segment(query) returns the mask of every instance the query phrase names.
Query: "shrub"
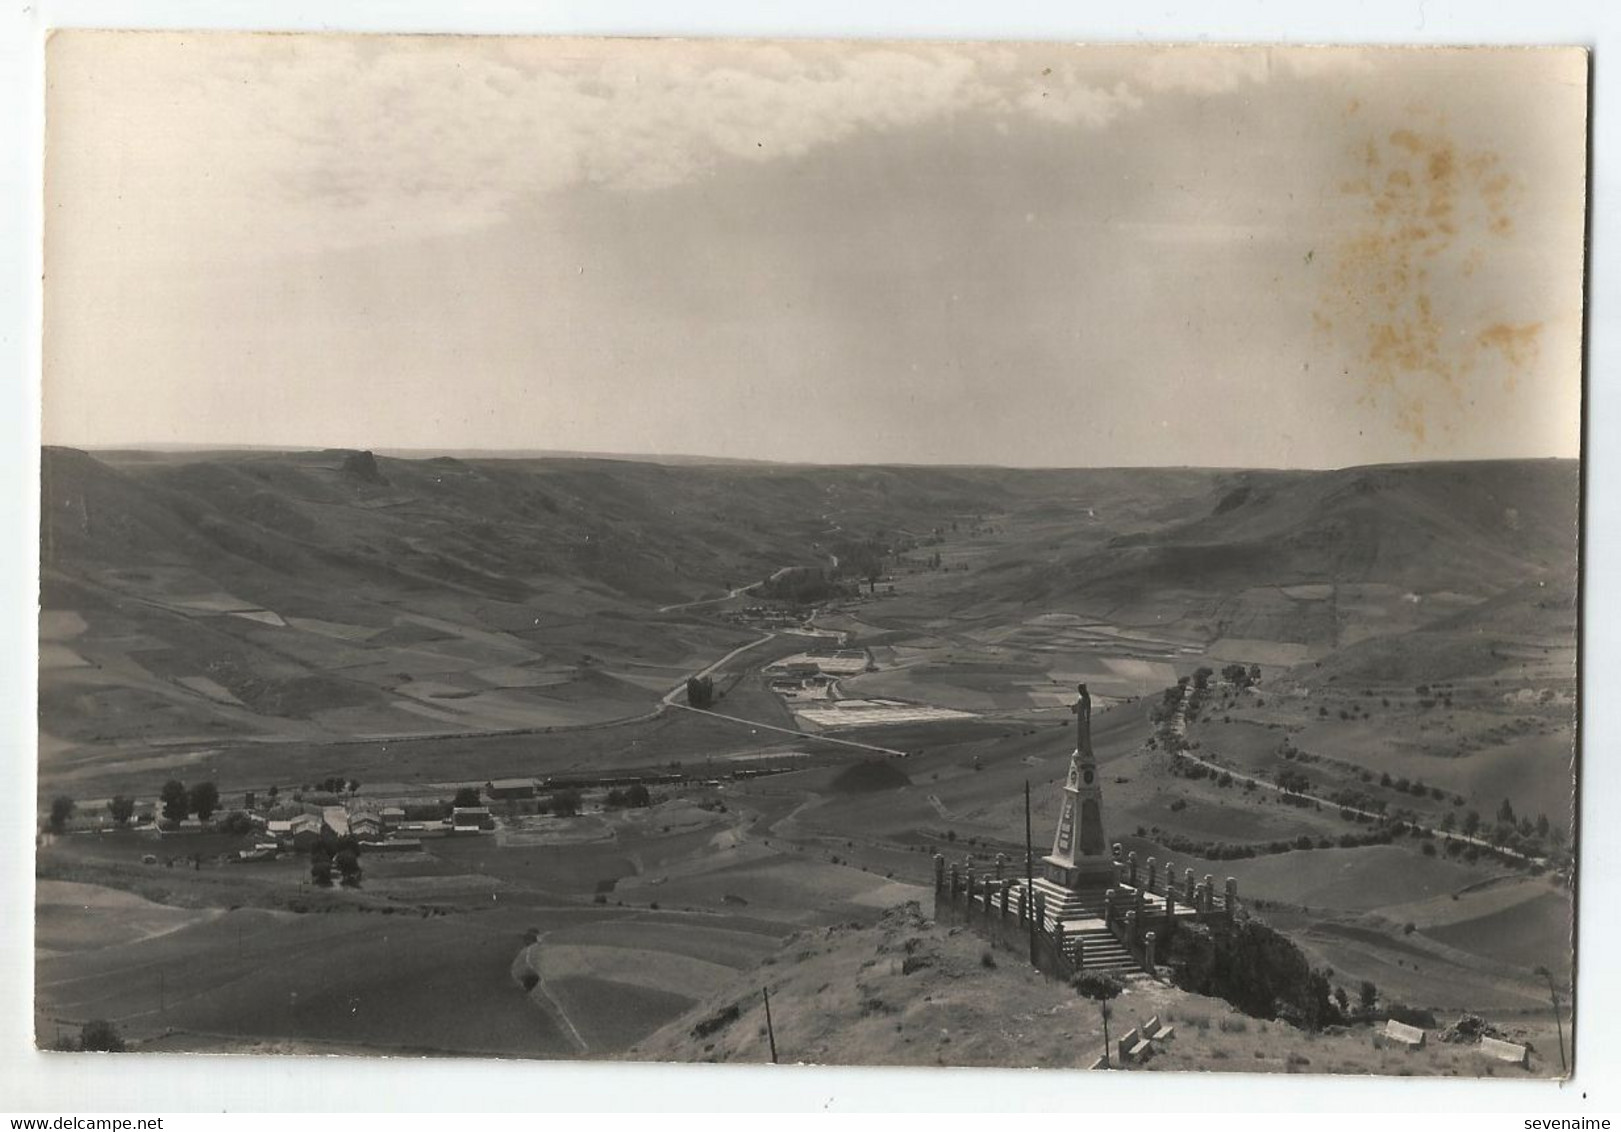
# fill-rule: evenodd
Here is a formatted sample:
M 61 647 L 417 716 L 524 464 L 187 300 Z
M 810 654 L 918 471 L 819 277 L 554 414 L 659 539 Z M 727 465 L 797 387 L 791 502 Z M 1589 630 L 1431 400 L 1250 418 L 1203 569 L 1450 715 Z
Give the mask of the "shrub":
M 539 984 L 540 980 L 538 974 L 532 970 L 524 972 L 521 981 L 523 988 L 526 992 L 531 991 Z
M 1124 984 L 1119 978 L 1105 973 L 1084 971 L 1073 978 L 1072 986 L 1081 996 L 1100 1001 L 1106 1001 L 1116 997 L 1124 991 Z
M 49 824 L 52 831 L 59 833 L 65 828 L 66 823 L 75 810 L 75 803 L 72 798 L 64 795 L 53 799 L 50 807 Z
M 980 959 L 981 966 L 988 969 L 996 969 L 997 963 L 994 955 L 988 948 L 982 952 Z
M 79 1048 L 86 1051 L 111 1052 L 125 1052 L 126 1045 L 115 1025 L 108 1020 L 93 1020 L 85 1023 L 81 1030 Z

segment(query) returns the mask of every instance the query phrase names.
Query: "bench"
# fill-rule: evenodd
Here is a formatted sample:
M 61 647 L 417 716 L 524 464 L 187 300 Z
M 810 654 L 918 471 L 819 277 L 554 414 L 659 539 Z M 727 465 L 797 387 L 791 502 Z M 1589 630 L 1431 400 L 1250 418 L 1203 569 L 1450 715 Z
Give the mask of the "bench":
M 1426 1040 L 1426 1031 L 1390 1018 L 1385 1028 L 1384 1035 L 1387 1040 L 1404 1046 L 1411 1051 L 1424 1048 Z
M 1159 1015 L 1154 1015 L 1142 1028 L 1143 1033 L 1152 1041 L 1162 1041 L 1174 1037 L 1174 1027 L 1162 1024 Z
M 1517 1064 L 1529 1068 L 1529 1047 L 1484 1036 L 1480 1040 L 1480 1052 L 1497 1060 Z
M 1118 1055 L 1123 1065 L 1143 1059 L 1153 1052 L 1152 1044 L 1141 1032 L 1138 1028 L 1134 1028 L 1120 1038 L 1117 1044 Z

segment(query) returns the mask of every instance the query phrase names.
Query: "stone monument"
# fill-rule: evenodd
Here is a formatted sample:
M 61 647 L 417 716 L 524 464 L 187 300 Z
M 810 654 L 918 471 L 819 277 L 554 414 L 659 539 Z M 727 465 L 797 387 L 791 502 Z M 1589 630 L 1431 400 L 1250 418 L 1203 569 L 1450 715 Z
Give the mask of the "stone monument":
M 1071 709 L 1077 717 L 1077 738 L 1065 783 L 1062 806 L 1051 853 L 1042 858 L 1042 878 L 1069 890 L 1112 886 L 1115 878 L 1115 868 L 1107 847 L 1101 812 L 1102 791 L 1090 733 L 1091 700 L 1085 683 L 1078 685 L 1079 698 Z

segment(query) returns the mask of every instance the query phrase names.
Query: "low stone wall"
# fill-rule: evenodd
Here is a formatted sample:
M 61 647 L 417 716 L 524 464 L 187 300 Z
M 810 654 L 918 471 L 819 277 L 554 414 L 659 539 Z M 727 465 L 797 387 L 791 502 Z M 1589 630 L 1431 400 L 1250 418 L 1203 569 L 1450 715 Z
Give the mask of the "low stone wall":
M 1048 977 L 1068 982 L 1077 974 L 1074 965 L 1063 952 L 1056 937 L 1042 926 L 1033 909 L 1026 910 L 1021 905 L 1022 890 L 995 881 L 991 878 L 975 878 L 971 873 L 959 874 L 953 869 L 949 875 L 937 868 L 934 919 L 940 924 L 970 928 L 994 946 L 1019 954 Z M 988 888 L 991 900 L 984 899 Z

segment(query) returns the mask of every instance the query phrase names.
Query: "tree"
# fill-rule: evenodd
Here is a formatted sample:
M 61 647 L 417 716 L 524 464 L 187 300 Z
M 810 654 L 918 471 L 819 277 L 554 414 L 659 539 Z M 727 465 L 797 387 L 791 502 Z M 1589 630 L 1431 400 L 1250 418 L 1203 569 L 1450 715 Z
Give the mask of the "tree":
M 1498 809 L 1497 818 L 1500 823 L 1515 824 L 1516 818 L 1514 810 L 1509 799 L 1505 798 Z
M 708 710 L 714 702 L 713 680 L 708 676 L 690 676 L 686 682 L 686 692 L 689 706 L 701 710 Z
M 1378 992 L 1375 984 L 1370 980 L 1364 980 L 1360 983 L 1359 992 L 1359 1003 L 1364 1014 L 1372 1011 L 1377 1002 Z
M 1343 986 L 1337 986 L 1334 991 L 1334 998 L 1341 1011 L 1342 1015 L 1348 1015 L 1350 1010 L 1349 995 Z
M 1466 812 L 1463 821 L 1463 831 L 1466 836 L 1472 837 L 1478 832 L 1481 822 L 1481 815 L 1476 811 L 1472 809 Z
M 333 857 L 331 850 L 327 846 L 318 843 L 311 851 L 311 876 L 314 883 L 321 887 L 330 887 L 332 883 Z
M 273 784 L 268 788 L 267 795 L 272 807 L 276 802 L 280 792 L 278 786 Z
M 254 823 L 247 813 L 239 810 L 227 814 L 218 824 L 219 831 L 234 836 L 244 836 L 252 832 L 254 828 Z
M 1540 839 L 1545 839 L 1549 836 L 1550 828 L 1550 824 L 1549 820 L 1545 814 L 1539 814 L 1534 827 L 1535 835 Z
M 108 813 L 116 823 L 122 826 L 127 824 L 133 816 L 135 805 L 134 800 L 121 795 L 115 795 L 108 803 Z
M 190 815 L 190 799 L 186 788 L 182 782 L 171 779 L 163 786 L 160 796 L 163 817 L 174 824 L 183 821 Z
M 108 1052 L 123 1052 L 127 1049 L 125 1043 L 114 1024 L 105 1020 L 93 1020 L 83 1024 L 78 1048 L 85 1051 Z
M 624 792 L 618 788 L 611 788 L 607 793 L 604 803 L 605 807 L 609 809 L 617 809 L 625 807 L 627 803 Z
M 353 795 L 358 792 L 361 784 L 359 780 L 354 778 L 350 778 L 347 783 L 348 794 Z
M 62 832 L 68 820 L 74 812 L 76 805 L 70 797 L 64 795 L 53 798 L 50 808 L 49 819 L 49 826 L 52 831 L 58 833 Z
M 650 794 L 646 786 L 640 783 L 635 783 L 625 791 L 625 800 L 627 805 L 634 808 L 644 808 L 650 805 L 651 799 Z
M 578 814 L 582 801 L 580 793 L 573 789 L 566 789 L 555 792 L 551 797 L 550 806 L 553 814 L 559 817 L 571 817 Z
M 479 789 L 474 786 L 462 786 L 456 792 L 452 804 L 456 808 L 473 808 L 481 805 L 481 798 Z
M 1251 664 L 1248 669 L 1247 676 L 1249 684 L 1253 685 L 1257 684 L 1261 681 L 1262 673 L 1258 664 Z
M 341 883 L 347 887 L 360 887 L 363 872 L 359 862 L 359 853 L 357 849 L 346 846 L 339 849 L 332 861 L 341 875 Z
M 1111 1044 L 1109 1033 L 1109 1021 L 1112 1015 L 1111 1000 L 1123 992 L 1125 986 L 1117 977 L 1106 974 L 1083 971 L 1075 977 L 1072 985 L 1081 996 L 1092 999 L 1098 1003 L 1104 1031 L 1104 1066 L 1110 1068 Z
M 199 819 L 206 821 L 219 806 L 219 793 L 215 784 L 210 781 L 200 783 L 192 787 L 189 793 L 189 806 Z

